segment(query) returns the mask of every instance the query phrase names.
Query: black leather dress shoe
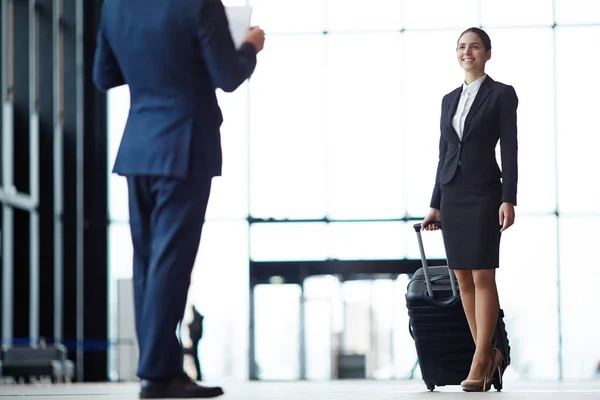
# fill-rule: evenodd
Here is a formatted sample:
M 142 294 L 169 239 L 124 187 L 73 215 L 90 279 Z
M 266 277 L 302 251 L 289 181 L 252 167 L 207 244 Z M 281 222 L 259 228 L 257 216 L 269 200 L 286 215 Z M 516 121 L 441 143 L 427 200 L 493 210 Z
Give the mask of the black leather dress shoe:
M 199 385 L 194 382 L 188 377 L 180 377 L 165 381 L 141 380 L 141 390 L 139 396 L 142 399 L 154 399 L 177 398 L 213 398 L 224 394 L 222 387 L 208 387 Z

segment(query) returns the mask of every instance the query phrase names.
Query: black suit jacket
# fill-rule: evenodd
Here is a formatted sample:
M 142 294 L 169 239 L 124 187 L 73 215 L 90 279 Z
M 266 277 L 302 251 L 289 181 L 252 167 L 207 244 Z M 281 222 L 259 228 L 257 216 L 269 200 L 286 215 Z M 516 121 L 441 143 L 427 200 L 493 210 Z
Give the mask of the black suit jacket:
M 460 163 L 461 170 L 467 180 L 473 183 L 484 183 L 502 180 L 502 202 L 508 202 L 516 205 L 518 172 L 517 151 L 517 114 L 518 98 L 513 87 L 493 80 L 489 75 L 481 85 L 465 121 L 462 141 L 451 124 L 462 92 L 462 86 L 444 96 L 442 104 L 440 128 L 439 157 L 435 184 L 430 206 L 439 209 L 441 200 L 441 185 L 450 182 L 454 176 Z M 495 149 L 500 140 L 502 172 L 497 164 Z

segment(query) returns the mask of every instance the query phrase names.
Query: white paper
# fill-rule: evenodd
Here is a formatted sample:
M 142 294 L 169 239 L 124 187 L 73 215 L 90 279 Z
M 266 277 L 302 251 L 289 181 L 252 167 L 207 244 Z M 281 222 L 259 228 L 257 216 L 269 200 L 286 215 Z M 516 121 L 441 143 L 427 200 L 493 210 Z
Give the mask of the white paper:
M 225 8 L 230 30 L 235 46 L 239 47 L 242 43 L 243 38 L 247 30 L 250 26 L 252 13 L 252 6 L 231 6 Z

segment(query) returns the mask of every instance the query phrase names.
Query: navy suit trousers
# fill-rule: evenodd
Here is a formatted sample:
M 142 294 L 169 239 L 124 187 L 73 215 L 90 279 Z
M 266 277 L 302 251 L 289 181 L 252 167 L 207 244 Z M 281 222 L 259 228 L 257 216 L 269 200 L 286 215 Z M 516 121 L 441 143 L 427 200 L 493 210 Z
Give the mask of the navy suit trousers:
M 175 178 L 155 176 L 128 176 L 130 222 L 134 253 L 133 276 L 136 328 L 140 353 L 137 375 L 142 379 L 161 380 L 183 375 L 182 349 L 176 335 L 176 329 L 184 314 L 191 275 L 198 249 L 211 187 L 211 178 Z

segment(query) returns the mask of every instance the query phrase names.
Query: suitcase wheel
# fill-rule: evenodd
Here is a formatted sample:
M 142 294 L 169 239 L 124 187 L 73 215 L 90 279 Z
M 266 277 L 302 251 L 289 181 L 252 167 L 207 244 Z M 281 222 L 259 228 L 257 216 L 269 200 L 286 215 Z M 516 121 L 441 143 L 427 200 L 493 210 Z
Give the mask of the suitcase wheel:
M 429 391 L 434 391 L 435 389 L 435 384 L 429 382 L 425 382 L 426 386 Z

